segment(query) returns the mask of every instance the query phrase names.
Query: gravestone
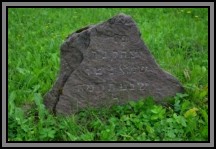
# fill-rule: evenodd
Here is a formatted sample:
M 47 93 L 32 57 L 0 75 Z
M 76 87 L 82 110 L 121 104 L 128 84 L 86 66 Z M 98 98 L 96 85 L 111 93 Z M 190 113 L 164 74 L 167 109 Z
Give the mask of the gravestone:
M 178 92 L 182 92 L 183 89 L 180 83 L 171 75 L 160 68 L 157 64 L 147 48 L 141 38 L 141 34 L 132 18 L 124 14 L 119 14 L 102 23 L 86 27 L 79 30 L 68 36 L 65 42 L 61 46 L 61 53 L 60 70 L 59 75 L 53 87 L 44 97 L 44 102 L 46 107 L 53 112 L 57 114 L 69 115 L 85 109 L 89 107 L 104 107 L 111 106 L 115 104 L 120 105 L 126 104 L 128 101 L 132 100 L 136 101 L 141 98 L 152 96 L 156 102 L 162 102 L 165 98 L 173 96 Z

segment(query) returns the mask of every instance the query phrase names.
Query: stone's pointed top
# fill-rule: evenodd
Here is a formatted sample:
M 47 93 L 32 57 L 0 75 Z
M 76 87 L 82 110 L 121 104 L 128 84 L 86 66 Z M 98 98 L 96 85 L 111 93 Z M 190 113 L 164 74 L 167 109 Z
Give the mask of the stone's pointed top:
M 130 16 L 123 13 L 120 13 L 115 16 L 120 17 L 129 17 L 132 18 Z
M 135 23 L 132 18 L 132 17 L 123 13 L 120 13 L 110 19 L 108 20 L 110 24 L 119 24 L 130 25 L 134 25 Z

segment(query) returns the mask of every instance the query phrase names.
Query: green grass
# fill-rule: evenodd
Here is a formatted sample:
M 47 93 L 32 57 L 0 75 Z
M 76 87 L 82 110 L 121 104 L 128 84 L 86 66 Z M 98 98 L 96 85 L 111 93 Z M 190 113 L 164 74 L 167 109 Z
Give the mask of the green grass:
M 146 8 L 140 9 L 136 8 L 109 8 L 93 8 L 58 9 L 54 8 L 45 9 L 39 8 L 35 9 L 29 8 L 22 9 L 9 8 L 8 13 L 8 122 L 8 141 L 44 141 L 105 140 L 122 141 L 131 140 L 154 141 L 158 140 L 163 141 L 208 141 L 208 10 L 199 8 L 168 8 L 164 9 L 160 8 Z M 178 78 L 185 88 L 187 92 L 175 96 L 171 101 L 169 106 L 163 106 L 155 104 L 152 99 L 141 100 L 137 103 L 131 102 L 124 106 L 115 106 L 110 109 L 106 108 L 100 109 L 88 109 L 78 114 L 68 117 L 54 116 L 48 113 L 42 103 L 42 97 L 52 86 L 58 74 L 59 69 L 60 55 L 59 47 L 66 37 L 71 33 L 82 27 L 104 21 L 121 12 L 131 15 L 136 22 L 141 32 L 144 41 L 160 66 Z M 30 110 L 26 110 L 29 105 L 33 105 Z

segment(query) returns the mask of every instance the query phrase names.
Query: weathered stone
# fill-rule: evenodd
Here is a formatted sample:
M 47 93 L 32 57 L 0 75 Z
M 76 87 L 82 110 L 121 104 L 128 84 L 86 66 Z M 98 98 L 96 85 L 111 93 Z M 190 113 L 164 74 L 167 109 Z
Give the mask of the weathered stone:
M 161 102 L 166 98 L 173 96 L 178 92 L 182 92 L 183 89 L 180 83 L 171 75 L 161 69 L 155 61 L 140 37 L 140 33 L 135 23 L 130 16 L 120 14 L 104 22 L 96 25 L 83 28 L 72 34 L 68 37 L 61 47 L 61 66 L 59 76 L 53 88 L 44 96 L 46 107 L 55 113 L 67 115 L 75 113 L 88 107 L 97 107 L 110 106 L 114 104 L 122 105 L 131 100 L 137 101 L 140 97 L 146 98 L 144 97 L 152 96 L 156 101 Z

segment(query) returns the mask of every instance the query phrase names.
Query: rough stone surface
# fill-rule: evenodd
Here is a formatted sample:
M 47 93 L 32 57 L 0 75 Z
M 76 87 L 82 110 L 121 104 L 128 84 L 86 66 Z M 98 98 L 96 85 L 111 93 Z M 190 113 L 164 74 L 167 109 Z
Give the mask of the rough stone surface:
M 130 16 L 123 14 L 119 14 L 104 22 L 99 24 L 83 28 L 68 36 L 65 42 L 61 46 L 61 63 L 59 75 L 53 87 L 44 97 L 45 106 L 50 110 L 57 114 L 69 115 L 89 107 L 96 107 L 111 106 L 115 104 L 121 105 L 126 103 L 130 100 L 137 101 L 139 98 L 144 97 L 153 96 L 157 102 L 161 102 L 166 98 L 174 95 L 178 92 L 182 92 L 183 89 L 180 83 L 171 75 L 160 68 L 157 64 L 142 40 L 141 35 L 135 23 Z

